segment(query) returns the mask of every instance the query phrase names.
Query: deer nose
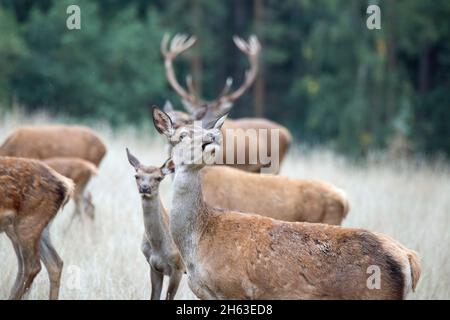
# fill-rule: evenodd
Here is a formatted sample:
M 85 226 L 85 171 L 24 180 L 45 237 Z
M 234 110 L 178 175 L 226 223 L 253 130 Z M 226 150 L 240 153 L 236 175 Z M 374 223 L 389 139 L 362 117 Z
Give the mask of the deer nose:
M 149 193 L 150 191 L 150 186 L 146 185 L 144 185 L 140 187 L 140 192 L 143 193 Z

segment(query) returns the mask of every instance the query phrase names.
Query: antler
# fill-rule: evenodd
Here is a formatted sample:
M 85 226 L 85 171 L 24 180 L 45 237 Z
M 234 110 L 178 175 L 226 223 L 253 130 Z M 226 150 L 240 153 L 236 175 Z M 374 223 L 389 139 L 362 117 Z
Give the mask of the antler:
M 173 60 L 180 54 L 187 50 L 195 44 L 196 40 L 195 36 L 190 37 L 183 34 L 175 34 L 169 45 L 170 34 L 165 34 L 161 43 L 161 52 L 164 57 L 166 74 L 168 81 L 174 90 L 188 103 L 193 106 L 202 105 L 203 101 L 198 96 L 193 85 L 191 75 L 186 78 L 188 88 L 188 92 L 178 83 L 173 66 Z
M 234 35 L 233 40 L 236 46 L 248 57 L 250 64 L 250 69 L 246 71 L 244 83 L 238 89 L 231 93 L 230 92 L 233 81 L 232 77 L 227 78 L 226 83 L 220 95 L 215 100 L 207 101 L 201 99 L 193 84 L 192 78 L 189 74 L 186 78 L 188 90 L 187 92 L 177 81 L 173 67 L 173 61 L 177 56 L 191 47 L 195 44 L 197 38 L 179 34 L 175 35 L 169 46 L 169 35 L 165 33 L 161 45 L 161 51 L 165 59 L 166 76 L 173 89 L 181 96 L 184 103 L 190 110 L 201 107 L 208 106 L 208 108 L 216 108 L 225 109 L 230 107 L 234 101 L 244 94 L 247 89 L 251 86 L 255 79 L 258 71 L 258 62 L 261 46 L 256 36 L 251 35 L 248 42 Z

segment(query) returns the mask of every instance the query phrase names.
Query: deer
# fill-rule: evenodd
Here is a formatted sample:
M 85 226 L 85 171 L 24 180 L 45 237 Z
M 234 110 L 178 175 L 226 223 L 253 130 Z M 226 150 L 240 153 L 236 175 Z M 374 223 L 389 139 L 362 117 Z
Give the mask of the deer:
M 248 172 L 225 166 L 207 166 L 201 172 L 201 181 L 204 199 L 208 206 L 244 212 L 249 212 L 283 221 L 323 223 L 335 225 L 340 225 L 349 212 L 349 202 L 346 194 L 343 190 L 324 181 L 296 179 L 270 174 L 260 174 Z
M 49 229 L 52 220 L 68 201 L 74 190 L 73 181 L 61 175 L 40 161 L 13 157 L 0 157 L 0 232 L 5 232 L 12 242 L 18 261 L 18 272 L 9 299 L 22 299 L 31 287 L 34 279 L 41 269 L 41 259 L 48 272 L 50 285 L 49 299 L 58 299 L 63 262 L 51 242 Z
M 324 223 L 336 225 L 340 225 L 349 212 L 349 202 L 346 194 L 343 190 L 323 181 L 295 179 L 271 174 L 260 174 L 244 171 L 227 166 L 208 166 L 201 171 L 202 185 L 204 199 L 209 206 L 254 213 L 284 221 L 290 221 Z M 153 118 L 158 117 L 158 113 L 162 113 L 166 119 L 173 119 L 162 110 L 154 109 Z M 183 135 L 188 130 L 178 126 L 179 133 Z
M 84 212 L 89 218 L 93 220 L 95 216 L 95 207 L 92 201 L 92 196 L 90 192 L 85 192 L 86 187 L 92 177 L 98 174 L 98 168 L 91 162 L 79 158 L 67 157 L 68 158 L 60 157 L 52 158 L 41 160 L 46 164 L 62 175 L 71 179 L 75 184 L 75 189 L 73 195 L 73 199 L 76 206 L 72 215 L 72 221 L 76 216 L 80 216 Z
M 170 42 L 170 35 L 165 34 L 161 43 L 161 52 L 164 58 L 166 77 L 170 85 L 181 98 L 182 103 L 189 114 L 174 109 L 170 102 L 166 102 L 164 110 L 171 118 L 177 128 L 200 120 L 206 122 L 213 120 L 220 115 L 229 112 L 234 103 L 238 99 L 250 88 L 258 73 L 258 63 L 261 47 L 257 37 L 253 35 L 246 41 L 239 37 L 234 36 L 233 40 L 238 49 L 248 57 L 250 68 L 245 74 L 245 80 L 237 90 L 231 91 L 233 79 L 228 76 L 224 88 L 216 99 L 209 101 L 203 100 L 197 92 L 190 75 L 186 77 L 187 91 L 178 81 L 173 66 L 173 62 L 175 58 L 193 46 L 196 42 L 196 37 L 191 37 L 181 34 L 175 35 Z M 279 173 L 279 166 L 285 157 L 292 140 L 292 136 L 288 129 L 277 123 L 263 118 L 242 118 L 233 120 L 228 118 L 222 129 L 224 138 L 222 150 L 227 151 L 222 153 L 222 163 L 245 171 Z M 243 161 L 238 161 L 238 142 L 245 144 Z M 264 149 L 267 153 L 267 159 L 261 159 L 261 153 Z M 171 148 L 169 144 L 169 153 Z
M 226 115 L 209 124 L 187 126 L 188 132 L 175 129 L 168 116 L 161 112 L 154 112 L 156 129 L 173 144 L 172 160 L 175 167 L 172 204 L 170 212 L 170 228 L 172 236 L 186 266 L 191 290 L 199 299 L 404 299 L 411 290 L 415 291 L 421 271 L 418 254 L 387 235 L 356 228 L 348 228 L 317 223 L 287 222 L 258 215 L 211 207 L 204 200 L 200 172 L 207 165 L 213 164 L 221 146 L 221 127 L 225 121 Z M 369 276 L 372 269 L 379 270 L 379 286 L 372 287 Z
M 135 177 L 138 190 L 141 196 L 145 230 L 142 242 L 141 249 L 150 267 L 151 290 L 151 300 L 160 300 L 164 275 L 169 276 L 169 283 L 166 295 L 166 300 L 172 300 L 175 296 L 185 268 L 180 255 L 170 235 L 168 215 L 159 195 L 159 185 L 165 176 L 174 172 L 173 162 L 167 161 L 160 167 L 142 165 L 140 161 L 126 148 L 127 157 L 129 162 L 136 172 Z
M 106 146 L 94 131 L 84 126 L 54 125 L 48 125 L 44 126 L 27 126 L 16 129 L 6 140 L 0 148 L 0 156 L 21 157 L 39 159 L 41 160 L 56 157 L 74 157 L 83 159 L 92 163 L 99 167 L 101 161 L 106 153 Z

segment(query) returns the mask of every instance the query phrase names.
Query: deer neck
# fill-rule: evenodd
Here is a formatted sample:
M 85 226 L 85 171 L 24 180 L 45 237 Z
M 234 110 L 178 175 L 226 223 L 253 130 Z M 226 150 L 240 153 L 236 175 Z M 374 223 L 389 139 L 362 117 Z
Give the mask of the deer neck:
M 171 211 L 170 212 L 170 227 L 173 238 L 184 260 L 188 264 L 194 259 L 195 249 L 197 247 L 198 237 L 206 221 L 208 213 L 206 204 L 203 199 L 201 185 L 200 168 L 191 168 L 181 167 L 176 169 L 174 180 L 174 188 Z
M 165 217 L 166 213 L 163 205 L 158 195 L 155 195 L 149 198 L 145 197 L 142 198 L 143 213 L 145 229 L 146 236 L 152 247 L 153 248 L 157 249 L 164 245 L 165 241 L 171 240 L 170 239 L 169 227 L 166 222 Z

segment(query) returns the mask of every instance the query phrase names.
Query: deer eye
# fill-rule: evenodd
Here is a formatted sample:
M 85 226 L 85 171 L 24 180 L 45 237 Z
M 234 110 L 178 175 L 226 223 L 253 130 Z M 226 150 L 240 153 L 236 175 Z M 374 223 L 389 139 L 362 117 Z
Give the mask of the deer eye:
M 139 177 L 138 175 L 135 175 L 135 176 L 136 181 Z
M 182 132 L 180 135 L 180 140 L 181 140 L 187 136 L 189 134 L 186 132 Z
M 163 177 L 160 177 L 156 178 L 156 181 L 161 182 L 163 179 Z

